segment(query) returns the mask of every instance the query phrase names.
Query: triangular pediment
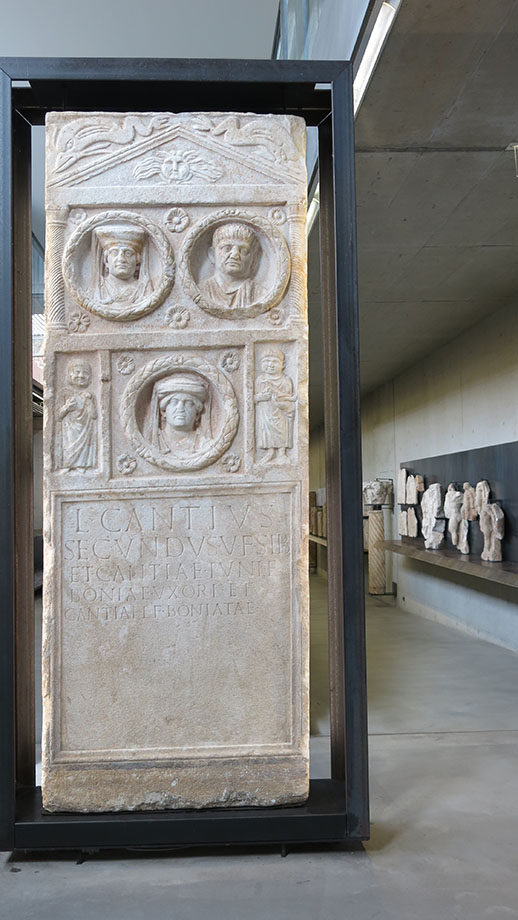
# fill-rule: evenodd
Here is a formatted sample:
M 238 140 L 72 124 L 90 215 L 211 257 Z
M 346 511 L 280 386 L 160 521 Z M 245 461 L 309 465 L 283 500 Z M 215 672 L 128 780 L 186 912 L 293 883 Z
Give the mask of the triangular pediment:
M 194 128 L 188 123 L 171 119 L 160 122 L 160 116 L 155 116 L 155 124 L 150 123 L 144 128 L 129 124 L 131 116 L 127 116 L 125 123 L 113 126 L 118 132 L 101 122 L 96 128 L 91 119 L 69 140 L 62 141 L 63 151 L 58 151 L 50 170 L 48 186 L 57 188 L 92 184 L 97 186 L 131 184 L 136 187 L 143 185 L 201 185 L 217 183 L 232 184 L 238 175 L 242 184 L 281 183 L 301 180 L 300 159 L 289 160 L 286 154 L 288 132 L 277 137 L 272 133 L 270 124 L 261 132 L 255 122 L 253 132 L 245 125 L 241 127 L 235 115 L 215 124 L 207 117 L 193 120 Z

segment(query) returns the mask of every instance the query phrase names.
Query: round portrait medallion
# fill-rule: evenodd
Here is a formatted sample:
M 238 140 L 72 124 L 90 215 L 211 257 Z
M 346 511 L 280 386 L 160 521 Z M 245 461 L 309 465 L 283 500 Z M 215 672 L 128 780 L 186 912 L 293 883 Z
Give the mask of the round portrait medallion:
M 257 316 L 268 311 L 279 304 L 287 290 L 291 268 L 289 249 L 283 235 L 271 221 L 239 209 L 226 208 L 210 215 L 195 225 L 185 238 L 180 258 L 180 267 L 183 285 L 193 301 L 209 314 L 226 319 L 241 319 Z
M 174 354 L 152 360 L 134 374 L 124 392 L 121 405 L 121 416 L 123 427 L 137 454 L 147 461 L 164 469 L 175 471 L 197 470 L 212 464 L 228 449 L 236 434 L 239 421 L 239 410 L 234 390 L 226 375 L 213 363 L 202 357 L 192 355 Z
M 63 257 L 63 273 L 66 286 L 76 301 L 89 312 L 112 321 L 124 321 L 141 317 L 155 310 L 167 297 L 174 283 L 175 271 L 174 257 L 170 244 L 162 230 L 147 218 L 134 212 L 113 210 L 100 213 L 81 222 L 75 229 L 67 243 Z

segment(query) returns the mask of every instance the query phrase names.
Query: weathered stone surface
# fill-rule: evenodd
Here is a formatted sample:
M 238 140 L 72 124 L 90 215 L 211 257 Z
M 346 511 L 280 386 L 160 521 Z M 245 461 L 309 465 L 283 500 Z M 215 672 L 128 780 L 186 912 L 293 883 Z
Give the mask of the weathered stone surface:
M 393 505 L 393 480 L 384 480 L 376 479 L 371 481 L 363 483 L 363 500 L 366 505 Z
M 484 547 L 481 555 L 483 560 L 493 562 L 498 562 L 502 560 L 501 542 L 505 532 L 505 522 L 504 513 L 499 503 L 490 503 L 489 499 L 491 491 L 489 483 L 484 480 L 477 483 L 475 493 L 475 509 L 479 517 L 480 529 L 484 537 Z
M 464 493 L 456 490 L 454 484 L 450 483 L 446 492 L 444 500 L 444 512 L 445 516 L 448 520 L 448 530 L 451 536 L 452 542 L 455 547 L 460 549 L 461 535 L 462 511 L 462 506 L 464 499 Z M 463 531 L 462 538 L 464 543 L 465 537 Z
M 397 502 L 400 504 L 406 504 L 406 489 L 407 471 L 405 468 L 401 468 L 398 472 L 397 485 Z
M 414 475 L 410 474 L 407 478 L 406 485 L 406 503 L 409 505 L 413 505 L 417 504 L 418 500 L 417 481 Z
M 422 514 L 423 514 L 421 526 L 426 549 L 439 549 L 444 539 L 445 522 L 442 495 L 442 486 L 438 483 L 433 483 L 425 491 L 422 496 L 421 505 Z
M 502 558 L 501 542 L 504 536 L 505 530 L 505 522 L 504 513 L 501 507 L 498 503 L 492 503 L 483 505 L 480 512 L 480 528 L 484 536 L 484 546 L 482 554 L 482 559 L 486 561 L 495 562 L 500 562 Z
M 409 507 L 407 515 L 407 522 L 408 536 L 414 538 L 418 537 L 418 520 L 414 507 Z
M 477 516 L 476 505 L 476 495 L 475 488 L 468 482 L 464 482 L 463 487 L 464 492 L 463 495 L 463 499 L 461 513 L 462 518 L 467 521 L 475 521 Z
M 490 489 L 489 483 L 485 479 L 477 483 L 475 491 L 475 498 L 474 507 L 477 516 L 480 516 L 483 507 L 489 503 Z
M 399 535 L 404 536 L 408 536 L 408 515 L 406 510 L 400 510 L 398 514 L 398 531 Z
M 45 506 L 43 801 L 46 810 L 90 812 L 283 804 L 304 801 L 308 791 L 307 372 L 304 122 L 288 116 L 52 113 L 47 120 L 47 200 Z

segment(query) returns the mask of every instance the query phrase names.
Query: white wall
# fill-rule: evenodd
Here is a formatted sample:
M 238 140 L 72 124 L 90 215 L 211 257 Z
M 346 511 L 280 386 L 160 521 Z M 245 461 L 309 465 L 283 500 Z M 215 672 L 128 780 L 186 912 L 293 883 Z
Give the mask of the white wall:
M 423 361 L 366 397 L 362 403 L 364 479 L 379 477 L 395 478 L 401 462 L 518 440 L 518 312 L 515 305 L 503 308 L 429 356 Z M 393 559 L 393 580 L 397 581 L 399 602 L 408 610 L 438 619 L 444 619 L 463 629 L 518 651 L 518 590 L 436 568 L 398 556 Z M 398 536 L 394 519 L 393 536 Z
M 273 42 L 278 6 L 278 0 L 180 0 L 90 0 L 83 4 L 66 0 L 25 0 L 5 5 L 0 34 L 0 56 L 66 56 L 198 58 L 270 58 Z

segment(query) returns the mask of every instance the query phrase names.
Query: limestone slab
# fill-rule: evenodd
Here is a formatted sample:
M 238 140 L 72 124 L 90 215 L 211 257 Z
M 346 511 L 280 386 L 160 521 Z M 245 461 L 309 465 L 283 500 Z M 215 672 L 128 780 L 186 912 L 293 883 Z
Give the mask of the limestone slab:
M 418 502 L 418 494 L 416 477 L 411 474 L 407 476 L 406 487 L 406 504 L 411 505 L 416 505 Z
M 444 540 L 445 523 L 443 503 L 443 490 L 440 483 L 432 483 L 425 491 L 422 496 L 421 504 L 422 516 L 422 524 L 421 526 L 426 549 L 439 549 Z
M 398 531 L 399 535 L 404 536 L 408 536 L 408 514 L 406 510 L 399 510 L 398 515 Z
M 400 504 L 406 504 L 406 491 L 407 471 L 405 468 L 401 468 L 398 472 L 397 481 L 397 502 Z
M 47 198 L 45 496 L 43 803 L 47 811 L 97 812 L 288 804 L 304 801 L 309 789 L 308 666 L 308 481 L 305 124 L 297 117 L 250 114 L 53 113 L 47 117 Z
M 407 518 L 408 536 L 414 538 L 418 537 L 418 519 L 414 508 L 410 507 L 408 510 Z

